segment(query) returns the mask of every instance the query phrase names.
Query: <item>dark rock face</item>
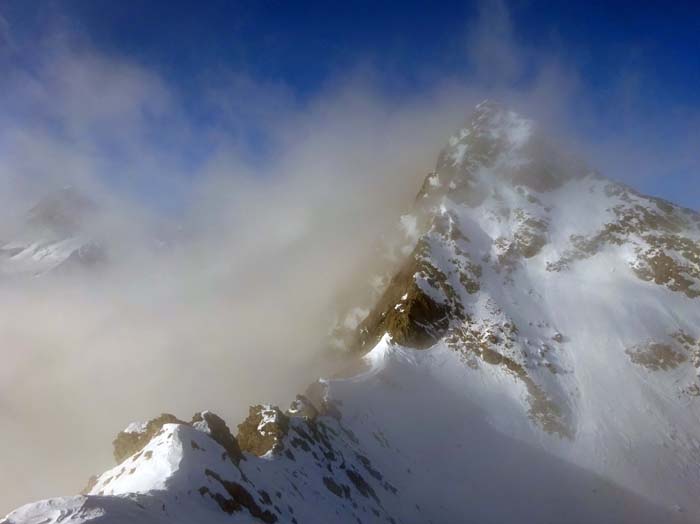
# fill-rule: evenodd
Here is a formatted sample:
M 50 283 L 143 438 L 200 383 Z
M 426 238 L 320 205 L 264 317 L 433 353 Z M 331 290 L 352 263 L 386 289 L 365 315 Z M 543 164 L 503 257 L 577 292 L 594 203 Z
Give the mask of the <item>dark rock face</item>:
M 208 434 L 226 450 L 230 458 L 237 464 L 244 458 L 237 440 L 232 434 L 225 422 L 217 414 L 207 411 L 194 414 L 191 423 L 192 426 Z
M 375 308 L 360 326 L 360 343 L 362 348 L 369 349 L 375 345 L 384 333 L 388 333 L 395 342 L 409 347 L 426 348 L 434 344 L 446 331 L 449 324 L 449 310 L 446 306 L 435 301 L 418 286 L 414 279 L 416 266 L 413 260 L 395 276 L 384 294 Z
M 242 453 L 237 441 L 224 421 L 217 414 L 207 411 L 194 414 L 190 423 L 181 420 L 171 414 L 163 414 L 147 422 L 142 431 L 123 431 L 119 433 L 113 442 L 113 455 L 118 465 L 129 457 L 142 450 L 153 437 L 157 435 L 165 424 L 179 424 L 191 426 L 207 434 L 224 448 L 232 461 L 236 464 L 243 458 Z
M 521 344 L 516 326 L 506 319 L 492 330 L 471 318 L 471 296 L 481 291 L 483 264 L 487 264 L 506 279 L 529 259 L 538 256 L 549 242 L 550 220 L 532 209 L 543 208 L 541 193 L 554 190 L 572 178 L 586 175 L 582 165 L 554 151 L 535 133 L 517 145 L 507 131 L 511 119 L 517 127 L 531 125 L 496 104 L 483 104 L 476 112 L 469 123 L 440 154 L 435 172 L 428 174 L 416 199 L 413 212 L 419 236 L 414 249 L 358 329 L 356 347 L 364 352 L 370 349 L 387 333 L 392 342 L 416 349 L 427 349 L 444 338 L 449 347 L 462 354 L 470 367 L 478 367 L 479 363 L 502 368 L 527 387 L 530 418 L 546 431 L 567 438 L 574 438 L 564 412 L 532 377 L 516 353 Z M 495 201 L 492 211 L 499 221 L 507 223 L 502 236 L 493 239 L 492 250 L 488 256 L 478 256 L 470 238 L 472 231 L 462 224 L 453 205 L 460 204 L 472 208 L 481 205 L 489 197 Z M 515 147 L 528 162 L 504 166 L 500 159 Z M 493 173 L 504 185 L 491 185 L 483 180 L 480 169 L 498 167 Z M 511 185 L 523 206 L 508 206 L 505 187 Z M 558 369 L 545 359 L 544 365 L 554 374 Z
M 644 346 L 631 348 L 626 351 L 633 363 L 643 366 L 650 370 L 655 371 L 662 370 L 666 371 L 677 367 L 688 359 L 683 353 L 675 350 L 670 344 L 660 343 L 650 343 Z
M 360 324 L 358 333 L 360 349 L 367 350 L 374 346 L 384 334 L 388 333 L 393 341 L 405 346 L 421 349 L 429 348 L 445 335 L 453 321 L 465 321 L 467 317 L 456 287 L 463 286 L 466 293 L 472 294 L 479 290 L 480 267 L 466 260 L 451 260 L 449 275 L 433 264 L 430 235 L 435 235 L 439 242 L 447 239 L 450 243 L 467 242 L 466 238 L 460 238 L 456 228 L 451 228 L 448 233 L 441 232 L 441 223 L 434 223 L 428 235 L 419 241 L 405 265 L 393 278 L 381 298 L 365 320 Z M 457 253 L 463 254 L 457 247 Z
M 662 238 L 649 236 L 645 239 L 653 246 L 645 251 L 639 250 L 637 265 L 633 268 L 640 279 L 665 286 L 672 291 L 683 293 L 689 298 L 700 298 L 700 245 L 689 240 L 678 236 Z
M 623 202 L 610 209 L 616 219 L 607 223 L 595 234 L 586 236 L 572 235 L 570 239 L 571 246 L 558 261 L 547 264 L 548 271 L 561 271 L 567 269 L 575 262 L 595 256 L 606 247 L 633 244 L 637 258 L 630 264 L 637 278 L 663 286 L 672 291 L 682 293 L 691 299 L 700 297 L 700 244 L 684 235 L 685 231 L 692 230 L 693 224 L 697 223 L 699 215 L 693 211 L 681 208 L 660 199 L 645 196 L 623 185 L 610 182 L 605 189 L 608 197 L 616 197 Z
M 215 499 L 222 510 L 229 514 L 245 509 L 254 517 L 267 524 L 273 524 L 278 520 L 277 516 L 268 510 L 263 510 L 256 502 L 254 498 L 246 488 L 239 483 L 224 479 L 214 471 L 207 469 L 205 474 L 221 484 L 229 495 L 230 499 L 218 494 L 212 494 L 207 487 L 202 487 L 199 491 L 201 495 L 208 495 Z
M 92 489 L 96 484 L 98 476 L 92 475 L 88 480 L 88 481 L 85 487 L 80 493 L 84 495 L 87 495 Z
M 340 420 L 341 414 L 336 404 L 332 401 L 327 401 L 327 387 L 322 381 L 315 381 L 308 386 L 304 394 L 297 396 L 297 400 L 302 397 L 305 403 L 310 404 L 317 412 L 319 416 L 329 416 Z M 293 402 L 292 407 L 295 406 Z M 293 413 L 287 412 L 291 415 Z
M 217 508 L 227 514 L 270 524 L 281 521 L 299 524 L 298 517 L 299 504 L 307 505 L 317 497 L 328 499 L 329 495 L 340 511 L 353 514 L 357 520 L 367 522 L 366 517 L 392 523 L 396 521 L 385 506 L 388 497 L 398 497 L 398 491 L 365 453 L 358 437 L 336 417 L 300 394 L 286 413 L 275 406 L 265 405 L 251 406 L 248 418 L 240 424 L 238 438 L 233 438 L 225 422 L 215 414 L 207 411 L 195 414 L 188 424 L 166 413 L 142 425 L 131 425 L 128 431 L 121 432 L 115 441 L 115 457 L 122 459 L 132 453 L 133 464 L 126 462 L 116 477 L 92 478 L 85 491 L 90 498 L 103 495 L 101 490 L 121 474 L 132 475 L 138 463 L 154 459 L 158 448 L 144 452 L 143 448 L 151 439 L 166 431 L 163 426 L 170 423 L 188 427 L 207 435 L 193 436 L 191 429 L 175 428 L 168 438 L 185 435 L 183 452 L 195 453 L 186 461 L 188 478 L 201 478 L 204 482 L 195 485 L 191 491 L 181 492 L 176 496 L 201 498 L 211 508 Z M 206 464 L 198 472 L 197 457 L 213 445 L 212 440 L 223 446 L 229 455 L 243 458 L 242 451 L 250 453 L 244 460 L 229 461 L 222 458 Z M 262 473 L 270 463 L 276 463 L 269 478 Z M 289 473 L 278 478 L 273 473 L 281 468 Z M 89 493 L 93 488 L 97 494 Z
M 138 432 L 127 432 L 123 431 L 119 433 L 113 442 L 113 454 L 116 462 L 119 464 L 132 455 L 140 451 L 161 429 L 166 424 L 188 424 L 171 414 L 165 413 L 147 422 L 144 431 Z
M 668 371 L 676 368 L 689 361 L 696 369 L 700 369 L 700 341 L 692 337 L 682 330 L 670 334 L 664 341 L 651 340 L 644 343 L 635 345 L 625 350 L 631 361 L 637 365 L 642 366 L 651 371 Z M 698 389 L 697 384 L 693 384 L 685 392 L 697 397 Z
M 287 413 L 288 416 L 293 416 L 302 418 L 311 421 L 315 420 L 320 414 L 319 410 L 314 405 L 305 395 L 297 395 L 295 400 L 292 403 Z
M 278 408 L 273 406 L 255 405 L 250 407 L 248 416 L 245 421 L 238 425 L 238 434 L 236 438 L 242 451 L 251 453 L 257 456 L 262 456 L 269 452 L 278 453 L 285 449 L 282 442 L 289 429 L 289 417 Z
M 482 364 L 501 367 L 527 387 L 530 418 L 548 432 L 573 440 L 575 431 L 568 407 L 548 380 L 533 369 L 545 367 L 553 374 L 566 373 L 544 343 L 535 355 L 526 337 L 520 337 L 511 317 L 500 322 L 506 333 L 490 332 L 479 318 L 481 313 L 472 307 L 483 284 L 482 271 L 497 274 L 506 285 L 512 284 L 517 271 L 542 264 L 550 272 L 567 271 L 577 262 L 621 246 L 631 247 L 634 256 L 626 260 L 635 276 L 691 298 L 700 298 L 700 245 L 698 241 L 700 215 L 659 199 L 648 197 L 590 171 L 583 163 L 556 149 L 530 123 L 495 103 L 482 103 L 464 129 L 455 134 L 439 156 L 435 172 L 428 173 L 417 196 L 411 214 L 415 247 L 357 329 L 355 349 L 368 352 L 386 333 L 392 342 L 415 349 L 427 349 L 442 340 L 465 357 L 466 364 L 475 369 Z M 604 222 L 585 235 L 571 235 L 564 251 L 547 249 L 561 227 L 552 209 L 566 204 L 547 194 L 570 182 L 587 186 L 590 193 L 608 203 Z M 695 357 L 695 350 L 660 344 L 629 349 L 630 361 L 653 370 L 672 369 Z M 565 337 L 558 333 L 552 338 L 558 345 L 566 341 Z M 490 314 L 500 316 L 503 311 L 494 306 Z M 488 202 L 478 213 L 472 210 Z

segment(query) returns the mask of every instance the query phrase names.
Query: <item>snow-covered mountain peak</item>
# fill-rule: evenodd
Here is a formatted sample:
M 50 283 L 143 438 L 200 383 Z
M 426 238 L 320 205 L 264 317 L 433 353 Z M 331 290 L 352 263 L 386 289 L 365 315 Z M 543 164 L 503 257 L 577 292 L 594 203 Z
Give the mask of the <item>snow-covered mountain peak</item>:
M 477 106 L 473 114 L 462 129 L 450 137 L 446 146 L 439 155 L 435 172 L 429 176 L 418 197 L 432 203 L 436 196 L 449 195 L 453 201 L 475 206 L 481 204 L 488 194 L 504 183 L 524 191 L 541 193 L 557 189 L 569 180 L 585 176 L 590 171 L 581 160 L 564 151 L 546 137 L 534 122 L 495 102 L 485 101 Z
M 490 165 L 494 163 L 499 155 L 518 155 L 530 140 L 535 132 L 535 127 L 533 122 L 495 102 L 485 101 L 477 106 L 473 114 L 464 127 L 450 137 L 447 148 L 443 152 L 446 166 L 450 164 L 458 169 L 474 168 L 479 164 Z
M 420 190 L 411 212 L 400 219 L 406 236 L 395 271 L 386 279 L 365 279 L 386 282 L 377 299 L 351 308 L 346 339 L 364 364 L 356 374 L 318 381 L 286 411 L 267 404 L 254 405 L 234 436 L 224 421 L 206 411 L 185 422 L 170 415 L 127 427 L 115 441 L 116 467 L 94 479 L 86 495 L 30 504 L 7 516 L 7 523 L 58 522 L 69 517 L 78 522 L 346 522 L 644 522 L 697 522 L 700 511 L 697 495 L 700 474 L 700 215 L 637 191 L 595 173 L 548 140 L 532 122 L 495 103 L 479 104 L 472 118 L 449 141 Z
M 535 429 L 554 436 L 557 448 L 595 449 L 596 442 L 616 443 L 618 434 L 646 425 L 638 417 L 643 412 L 665 422 L 646 429 L 662 442 L 669 426 L 693 443 L 694 426 L 683 412 L 698 413 L 700 350 L 700 228 L 700 215 L 602 177 L 542 136 L 535 125 L 502 107 L 491 103 L 478 107 L 468 125 L 452 137 L 419 192 L 413 213 L 402 218 L 413 226 L 406 260 L 389 281 L 383 294 L 359 326 L 356 343 L 364 351 L 374 348 L 387 334 L 394 345 L 436 351 L 438 347 L 456 352 L 479 385 L 466 388 L 488 405 L 496 394 L 503 401 L 509 377 L 514 383 L 512 406 L 520 406 L 520 414 L 505 418 L 492 415 L 502 431 L 520 433 L 513 418 L 526 417 Z M 694 443 L 682 451 L 663 443 L 669 463 L 685 452 L 695 464 L 700 456 Z M 614 457 L 638 472 L 644 470 L 639 459 L 616 447 Z M 651 473 L 644 473 L 634 481 L 652 491 Z M 610 398 L 625 399 L 623 405 L 610 405 Z M 667 405 L 661 398 L 678 398 Z M 489 409 L 504 410 L 503 402 Z M 680 417 L 670 423 L 672 411 Z
M 535 131 L 535 123 L 511 110 L 502 104 L 491 100 L 485 100 L 476 106 L 467 126 L 449 140 L 450 145 L 457 143 L 469 133 L 481 138 L 489 138 L 494 141 L 499 141 L 511 150 L 523 147 Z
M 90 227 L 100 217 L 100 209 L 98 205 L 73 186 L 66 186 L 43 197 L 32 207 L 13 229 L 11 239 L 0 243 L 0 278 L 11 278 L 70 272 L 80 269 L 93 268 L 102 264 L 107 257 L 103 244 L 91 234 Z

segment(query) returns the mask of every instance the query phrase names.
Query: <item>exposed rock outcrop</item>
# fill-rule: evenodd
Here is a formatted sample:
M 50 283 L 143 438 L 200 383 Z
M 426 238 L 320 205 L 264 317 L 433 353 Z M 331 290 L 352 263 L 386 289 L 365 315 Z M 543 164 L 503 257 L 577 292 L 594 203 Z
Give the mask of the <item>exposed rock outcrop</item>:
M 165 413 L 145 423 L 138 423 L 132 424 L 124 430 L 118 434 L 113 443 L 113 455 L 118 465 L 132 455 L 142 450 L 145 445 L 158 433 L 165 424 L 186 424 L 186 422 L 180 420 L 172 414 Z
M 270 405 L 257 405 L 250 407 L 248 416 L 238 427 L 238 433 L 236 438 L 242 451 L 251 453 L 257 456 L 262 456 L 268 453 L 279 453 L 284 449 L 283 440 L 289 429 L 289 417 L 278 408 Z
M 192 427 L 208 434 L 226 450 L 230 458 L 237 464 L 244 457 L 238 442 L 224 421 L 217 415 L 209 411 L 203 411 L 194 415 L 191 422 Z

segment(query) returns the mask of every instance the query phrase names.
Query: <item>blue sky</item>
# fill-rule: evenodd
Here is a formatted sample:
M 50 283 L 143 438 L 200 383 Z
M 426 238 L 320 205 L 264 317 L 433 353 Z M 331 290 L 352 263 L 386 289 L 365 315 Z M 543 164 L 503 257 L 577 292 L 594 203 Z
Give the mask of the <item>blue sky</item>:
M 411 90 L 425 88 L 445 75 L 469 78 L 473 72 L 464 61 L 464 40 L 481 7 L 475 2 L 344 2 L 225 1 L 211 0 L 206 2 L 137 0 L 126 2 L 99 0 L 72 2 L 28 2 L 5 0 L 1 6 L 19 41 L 33 40 L 61 13 L 74 29 L 88 35 L 97 48 L 131 57 L 186 87 L 216 65 L 246 70 L 257 78 L 285 82 L 302 98 L 318 91 L 337 71 L 366 59 L 385 72 L 388 89 Z M 696 2 L 560 2 L 524 1 L 508 3 L 515 38 L 526 48 L 551 50 L 576 63 L 594 90 L 604 91 L 622 69 L 635 68 L 647 75 L 648 90 L 663 102 L 670 99 L 696 100 L 700 76 L 700 5 Z
M 536 117 L 551 117 L 594 162 L 609 167 L 610 174 L 647 191 L 698 209 L 700 194 L 700 4 L 696 2 L 554 2 L 530 1 L 496 2 L 347 2 L 219 1 L 198 2 L 133 0 L 126 3 L 102 0 L 29 2 L 6 0 L 0 4 L 5 47 L 10 50 L 0 56 L 7 70 L 34 71 L 52 46 L 51 34 L 71 50 L 89 48 L 90 54 L 133 65 L 164 84 L 188 129 L 232 128 L 250 157 L 264 162 L 277 148 L 268 128 L 259 124 L 255 104 L 279 104 L 278 111 L 303 113 L 333 90 L 362 74 L 386 104 L 407 104 L 455 85 L 490 95 L 513 96 L 517 108 Z M 160 115 L 148 134 L 165 149 L 178 143 L 181 170 L 209 154 L 206 143 L 170 136 L 175 122 Z M 243 96 L 255 99 L 248 107 L 241 102 L 223 123 L 218 109 L 202 102 L 202 94 L 226 89 L 224 79 L 233 76 Z M 544 85 L 558 99 L 551 104 L 557 108 L 548 113 L 544 94 L 536 105 L 528 101 Z M 32 104 L 26 105 L 27 113 L 37 113 Z M 466 116 L 468 107 L 453 108 Z

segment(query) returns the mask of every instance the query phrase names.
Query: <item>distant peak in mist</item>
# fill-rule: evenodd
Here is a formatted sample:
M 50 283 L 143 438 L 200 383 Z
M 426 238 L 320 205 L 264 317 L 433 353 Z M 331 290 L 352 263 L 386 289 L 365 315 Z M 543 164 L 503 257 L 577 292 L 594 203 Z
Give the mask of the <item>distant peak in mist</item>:
M 99 208 L 97 204 L 74 186 L 69 185 L 45 195 L 27 213 L 26 221 L 28 225 L 45 229 L 58 234 L 73 234 L 78 232 L 85 226 L 86 220 L 98 214 Z

